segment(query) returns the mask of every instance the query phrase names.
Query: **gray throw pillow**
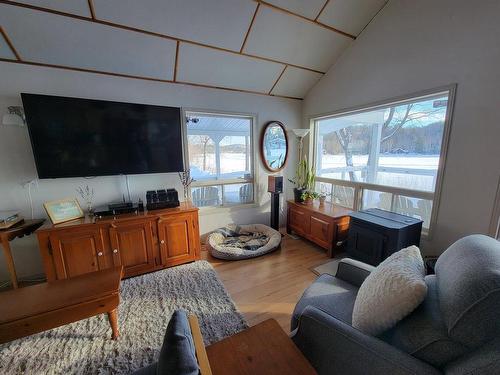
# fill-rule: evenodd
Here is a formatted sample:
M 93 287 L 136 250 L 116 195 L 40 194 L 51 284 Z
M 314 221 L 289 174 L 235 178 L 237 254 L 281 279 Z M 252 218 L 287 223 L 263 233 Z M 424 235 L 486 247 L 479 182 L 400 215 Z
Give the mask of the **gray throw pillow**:
M 156 372 L 159 375 L 168 375 L 172 374 L 181 375 L 199 375 L 199 368 L 196 356 L 194 343 L 187 315 L 185 311 L 181 310 L 176 310 L 173 314 L 167 328 L 160 354 L 159 360 L 157 365 Z
M 415 246 L 411 246 L 393 254 L 376 267 L 365 280 L 359 290 L 355 301 L 352 318 L 352 326 L 367 334 L 377 335 L 392 327 L 415 309 L 424 300 L 427 293 L 427 286 L 424 279 L 425 273 L 425 267 L 419 249 Z

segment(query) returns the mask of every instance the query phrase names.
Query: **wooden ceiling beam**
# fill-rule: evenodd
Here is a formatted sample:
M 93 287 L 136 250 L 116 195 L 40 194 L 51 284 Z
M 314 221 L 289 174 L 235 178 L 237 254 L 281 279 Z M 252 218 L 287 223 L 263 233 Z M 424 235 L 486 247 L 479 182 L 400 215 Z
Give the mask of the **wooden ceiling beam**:
M 242 53 L 246 44 L 247 40 L 252 28 L 257 14 L 260 6 L 260 2 L 259 4 L 258 2 L 252 18 L 248 29 L 245 35 L 244 40 L 241 47 L 239 52 Z
M 28 4 L 7 0 L 0 0 L 0 3 L 43 12 L 71 18 L 93 23 L 148 35 L 189 44 L 208 48 L 224 52 L 249 57 L 260 60 L 265 61 L 288 65 L 300 69 L 322 74 L 326 72 L 315 69 L 261 56 L 233 50 L 221 47 L 219 47 L 181 38 L 175 37 L 165 34 L 158 33 L 124 25 L 102 20 L 59 11 Z
M 14 46 L 11 40 L 8 36 L 6 32 L 3 28 L 4 27 L 0 26 L 0 33 L 10 49 L 18 61 L 22 61 L 20 55 Z
M 328 4 L 329 4 L 330 0 L 326 0 L 326 1 L 315 18 L 314 21 L 318 22 L 318 20 L 324 10 Z M 93 0 L 88 0 L 91 1 Z
M 288 66 L 286 64 L 285 66 L 275 81 L 268 93 L 270 95 L 275 87 L 278 83 L 281 78 L 285 72 Z
M 91 18 L 95 20 L 96 18 L 95 14 L 95 10 L 93 2 L 93 0 L 88 0 L 88 4 L 90 13 L 91 14 Z
M 178 81 L 133 75 L 121 73 L 109 72 L 91 69 L 52 64 L 21 60 L 13 60 L 2 58 L 0 58 L 0 62 L 19 64 L 48 68 L 60 69 L 65 70 L 97 74 L 125 78 L 136 79 L 169 84 L 175 84 L 198 87 L 215 89 L 236 92 L 268 96 L 287 99 L 298 100 L 303 100 L 302 98 L 280 95 L 275 95 L 264 92 L 232 88 L 187 82 L 183 81 Z
M 356 36 L 330 26 L 316 20 L 320 15 L 319 13 L 316 19 L 311 19 L 297 13 L 295 13 L 287 9 L 279 7 L 275 5 L 262 0 L 252 0 L 265 6 L 281 12 L 301 19 L 319 26 L 331 31 L 338 33 L 344 36 L 352 39 L 356 39 Z M 322 8 L 320 13 L 321 13 L 328 3 L 328 0 Z
M 175 61 L 174 66 L 173 81 L 176 82 L 177 82 L 178 61 L 179 57 L 179 52 L 180 42 L 178 41 L 177 40 L 176 44 Z

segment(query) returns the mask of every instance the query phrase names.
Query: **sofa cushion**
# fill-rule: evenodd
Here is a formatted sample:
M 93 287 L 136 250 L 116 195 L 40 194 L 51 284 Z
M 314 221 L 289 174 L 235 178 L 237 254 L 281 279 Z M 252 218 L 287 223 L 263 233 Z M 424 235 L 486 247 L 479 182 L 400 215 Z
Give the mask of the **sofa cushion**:
M 405 318 L 394 327 L 383 333 L 379 338 L 403 351 L 436 367 L 441 368 L 449 362 L 469 351 L 467 347 L 453 340 L 448 336 L 446 327 L 443 320 L 439 305 L 439 300 L 437 290 L 437 284 L 435 275 L 431 275 L 424 278 L 428 288 L 427 295 L 423 303 L 412 313 Z
M 352 320 L 352 326 L 367 334 L 376 335 L 392 327 L 416 308 L 425 298 L 427 291 L 427 287 L 424 280 L 425 268 L 419 249 L 415 246 L 410 246 L 391 255 L 376 267 L 365 280 L 359 289 L 354 306 Z
M 199 367 L 197 361 L 194 343 L 188 319 L 186 312 L 177 309 L 173 314 L 167 328 L 156 369 L 156 374 L 199 375 Z
M 303 310 L 309 305 L 311 305 L 348 324 L 351 324 L 352 312 L 358 288 L 342 280 L 327 274 L 323 274 L 316 279 L 304 292 L 296 306 L 292 316 L 291 329 L 293 330 L 297 327 L 299 318 Z
M 500 242 L 492 238 L 482 235 L 472 235 L 463 238 L 454 243 L 439 257 L 435 267 L 441 311 L 450 337 L 468 346 L 475 347 L 500 335 L 500 319 L 498 319 L 500 308 Z

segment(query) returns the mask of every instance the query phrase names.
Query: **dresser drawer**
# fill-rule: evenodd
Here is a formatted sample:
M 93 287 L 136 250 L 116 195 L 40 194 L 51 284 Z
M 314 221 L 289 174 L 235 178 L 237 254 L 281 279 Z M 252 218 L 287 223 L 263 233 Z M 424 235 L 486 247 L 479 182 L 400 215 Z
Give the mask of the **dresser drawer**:
M 300 234 L 308 234 L 310 230 L 310 213 L 306 211 L 296 207 L 290 207 L 289 212 L 289 226 L 296 232 Z

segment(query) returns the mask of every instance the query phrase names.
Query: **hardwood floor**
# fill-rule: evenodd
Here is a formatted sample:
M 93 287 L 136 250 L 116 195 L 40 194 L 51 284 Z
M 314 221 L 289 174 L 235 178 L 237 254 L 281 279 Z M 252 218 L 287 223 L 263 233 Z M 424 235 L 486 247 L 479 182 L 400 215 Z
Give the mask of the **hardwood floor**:
M 244 313 L 246 319 L 251 326 L 270 318 L 276 319 L 285 332 L 289 333 L 291 315 L 296 303 L 302 294 L 305 288 L 311 284 L 317 276 L 311 269 L 330 260 L 324 250 L 305 240 L 300 239 L 296 240 L 285 234 L 282 241 L 281 249 L 267 255 L 253 259 L 237 261 L 225 261 L 214 258 L 206 251 L 202 251 L 202 257 L 210 262 L 214 267 L 240 311 Z

